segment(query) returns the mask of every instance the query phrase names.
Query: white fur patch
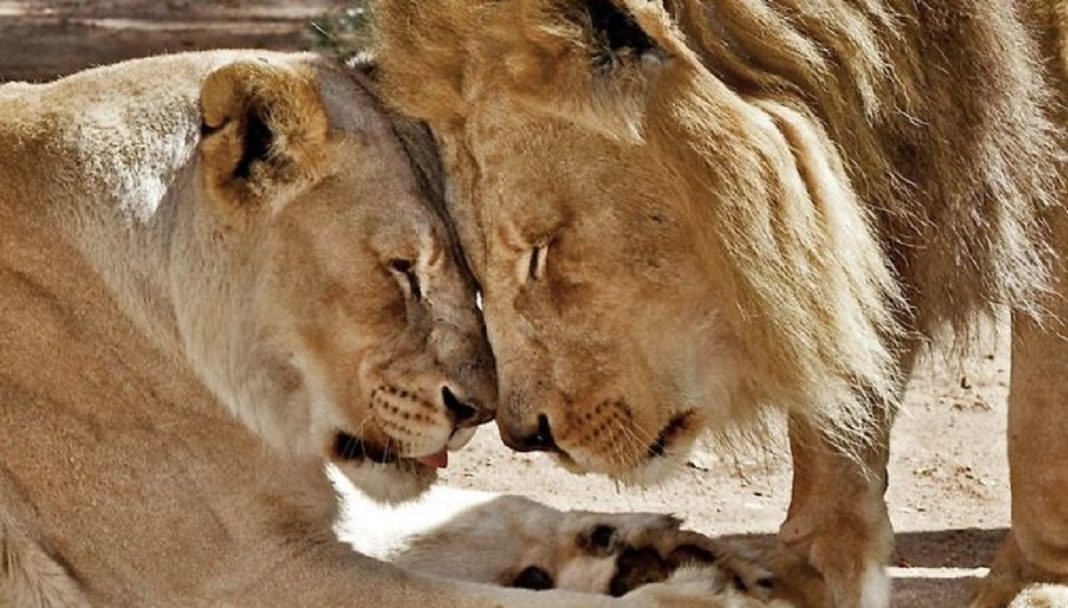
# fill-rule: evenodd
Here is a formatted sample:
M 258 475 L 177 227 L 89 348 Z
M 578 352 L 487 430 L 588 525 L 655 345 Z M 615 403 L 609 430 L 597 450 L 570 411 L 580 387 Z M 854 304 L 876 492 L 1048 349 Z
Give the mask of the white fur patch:
M 1068 607 L 1068 586 L 1041 584 L 1031 586 L 1023 590 L 1010 605 L 1009 608 L 1057 608 Z
M 454 489 L 441 486 L 435 487 L 414 501 L 399 505 L 383 504 L 353 485 L 345 475 L 334 466 L 327 466 L 327 475 L 343 499 L 341 514 L 335 526 L 335 532 L 342 541 L 350 544 L 359 552 L 385 561 L 405 548 L 407 539 L 442 525 L 469 509 L 483 505 L 499 496 L 491 493 Z
M 869 566 L 861 577 L 861 596 L 858 608 L 888 608 L 890 604 L 890 593 L 891 589 L 890 578 L 883 568 L 877 564 Z
M 395 505 L 415 500 L 429 490 L 437 478 L 436 473 L 427 469 L 425 473 L 399 468 L 403 465 L 394 464 L 381 464 L 365 460 L 357 462 L 349 462 L 333 465 L 353 486 L 363 492 L 371 499 L 380 503 Z

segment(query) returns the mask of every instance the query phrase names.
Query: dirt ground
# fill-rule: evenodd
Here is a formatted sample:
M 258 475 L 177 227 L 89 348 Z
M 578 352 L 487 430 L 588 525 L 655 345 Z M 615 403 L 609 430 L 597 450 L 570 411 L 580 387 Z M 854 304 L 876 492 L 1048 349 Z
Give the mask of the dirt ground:
M 1007 338 L 988 331 L 985 342 L 963 364 L 948 364 L 934 356 L 919 364 L 894 436 L 888 500 L 897 536 L 895 607 L 923 608 L 962 605 L 974 578 L 982 575 L 1009 523 L 1008 487 L 1005 451 L 1006 398 L 1008 375 Z M 198 2 L 192 0 L 0 1 L 0 80 L 44 80 L 85 67 L 152 53 L 222 46 L 243 46 L 294 49 L 308 46 L 307 23 L 311 18 L 344 5 L 344 0 L 287 1 L 277 0 Z M 542 456 L 512 454 L 501 446 L 493 429 L 484 429 L 468 449 L 456 455 L 444 478 L 454 486 L 530 495 L 558 507 L 615 511 L 628 510 L 668 511 L 684 516 L 691 527 L 713 535 L 742 534 L 767 535 L 775 533 L 789 500 L 790 468 L 783 443 L 773 448 L 723 458 L 710 449 L 699 451 L 675 478 L 654 490 L 621 489 L 601 478 L 569 476 Z
M 42 81 L 90 67 L 146 55 L 215 48 L 265 48 L 285 50 L 301 50 L 308 47 L 312 39 L 309 25 L 312 20 L 325 14 L 341 10 L 349 3 L 344 0 L 0 0 L 0 82 L 8 80 Z

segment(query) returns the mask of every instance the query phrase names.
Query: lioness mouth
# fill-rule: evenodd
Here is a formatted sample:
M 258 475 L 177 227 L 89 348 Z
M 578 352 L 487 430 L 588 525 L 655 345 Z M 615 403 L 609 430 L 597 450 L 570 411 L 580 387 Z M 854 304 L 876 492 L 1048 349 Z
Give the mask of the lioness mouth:
M 350 461 L 367 459 L 382 464 L 396 462 L 396 457 L 389 452 L 373 448 L 360 439 L 345 432 L 338 432 L 335 437 L 334 452 L 338 459 L 345 461 Z
M 337 459 L 341 461 L 352 461 L 367 460 L 380 464 L 416 463 L 435 468 L 446 468 L 448 463 L 448 454 L 444 446 L 441 451 L 429 456 L 418 458 L 403 458 L 391 450 L 379 448 L 343 431 L 338 431 L 335 437 L 333 451 Z
M 655 458 L 662 457 L 666 455 L 667 450 L 676 439 L 689 428 L 693 415 L 693 411 L 688 411 L 677 415 L 672 418 L 663 429 L 657 438 L 648 448 L 648 454 L 649 458 Z

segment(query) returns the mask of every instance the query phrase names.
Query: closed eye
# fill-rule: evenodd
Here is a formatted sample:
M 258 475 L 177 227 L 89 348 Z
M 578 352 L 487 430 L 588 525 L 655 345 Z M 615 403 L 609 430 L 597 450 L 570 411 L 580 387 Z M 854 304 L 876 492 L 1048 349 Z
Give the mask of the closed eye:
M 538 280 L 543 278 L 545 272 L 549 250 L 549 244 L 535 247 L 530 251 L 527 267 L 527 280 Z
M 416 300 L 421 299 L 422 295 L 420 282 L 415 270 L 414 265 L 411 261 L 402 259 L 393 259 L 389 264 L 391 270 L 399 276 L 402 277 L 407 285 L 409 294 Z

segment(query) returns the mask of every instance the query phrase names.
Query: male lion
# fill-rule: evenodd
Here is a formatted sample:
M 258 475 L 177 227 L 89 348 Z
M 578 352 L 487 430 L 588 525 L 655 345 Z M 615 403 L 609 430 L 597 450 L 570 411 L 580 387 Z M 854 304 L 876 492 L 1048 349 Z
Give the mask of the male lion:
M 325 459 L 377 499 L 395 501 L 415 497 L 433 481 L 435 472 L 492 412 L 496 397 L 493 364 L 475 304 L 473 283 L 460 264 L 454 239 L 434 205 L 429 143 L 412 128 L 384 114 L 355 75 L 313 56 L 245 52 L 176 55 L 95 69 L 46 85 L 0 86 L 0 606 L 352 606 L 444 608 L 693 606 L 722 608 L 764 605 L 736 588 L 726 571 L 682 569 L 672 582 L 645 586 L 621 599 L 556 591 L 539 593 L 420 576 L 355 553 L 332 534 L 338 499 L 322 468 Z M 624 519 L 656 536 L 661 529 L 637 514 Z
M 1025 582 L 1068 580 L 1068 409 L 1068 344 L 1061 336 L 1068 268 L 1056 258 L 1068 240 L 1062 206 L 1065 44 L 1066 3 L 1049 0 L 717 0 L 385 0 L 377 4 L 378 58 L 387 98 L 398 108 L 429 123 L 442 148 L 452 216 L 481 287 L 501 391 L 498 421 L 504 440 L 516 450 L 548 450 L 569 467 L 643 483 L 678 465 L 702 430 L 757 418 L 769 405 L 787 410 L 795 467 L 793 500 L 780 537 L 824 574 L 830 605 L 845 608 L 887 606 L 889 583 L 882 571 L 893 537 L 883 499 L 890 426 L 916 352 L 945 328 L 965 334 L 971 322 L 1002 304 L 1012 308 L 1014 361 L 1010 402 L 1013 528 L 974 606 L 1004 606 Z

